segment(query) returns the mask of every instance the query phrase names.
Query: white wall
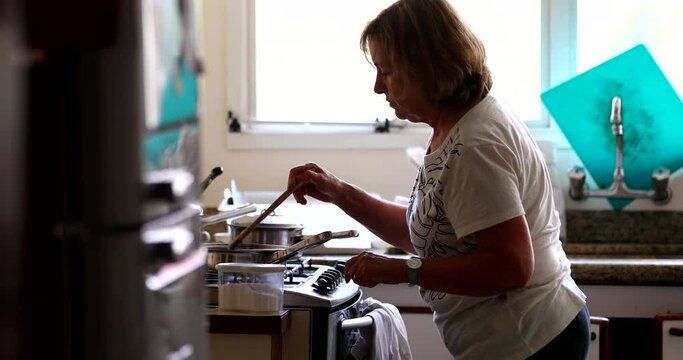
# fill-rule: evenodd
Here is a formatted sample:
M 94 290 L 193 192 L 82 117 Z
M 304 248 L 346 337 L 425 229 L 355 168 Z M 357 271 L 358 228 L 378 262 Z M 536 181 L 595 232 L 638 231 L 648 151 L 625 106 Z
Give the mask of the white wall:
M 294 165 L 308 161 L 318 162 L 339 176 L 371 192 L 379 193 L 383 198 L 392 199 L 398 195 L 405 195 L 411 190 L 416 173 L 414 166 L 409 162 L 403 149 L 373 150 L 332 150 L 328 149 L 310 150 L 226 150 L 227 126 L 225 120 L 227 116 L 225 79 L 226 75 L 226 35 L 230 28 L 225 19 L 225 1 L 203 0 L 203 26 L 200 32 L 201 55 L 206 69 L 201 88 L 201 174 L 207 174 L 214 166 L 222 166 L 225 171 L 205 192 L 203 202 L 205 206 L 216 206 L 222 198 L 222 192 L 231 178 L 235 179 L 241 191 L 285 191 L 288 169 Z M 611 209 L 605 199 L 592 199 L 576 202 L 567 198 L 566 191 L 568 182 L 565 169 L 582 164 L 572 149 L 558 149 L 556 169 L 564 193 L 566 209 Z M 649 200 L 636 200 L 628 206 L 627 210 L 651 209 L 658 210 L 683 210 L 683 171 L 677 171 L 670 182 L 675 196 L 670 203 L 664 206 L 653 205 Z

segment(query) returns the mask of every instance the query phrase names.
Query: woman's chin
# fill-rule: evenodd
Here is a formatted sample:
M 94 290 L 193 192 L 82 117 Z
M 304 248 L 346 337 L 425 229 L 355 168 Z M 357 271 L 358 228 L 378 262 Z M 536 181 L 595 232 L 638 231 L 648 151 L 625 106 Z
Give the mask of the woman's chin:
M 413 123 L 418 123 L 422 122 L 418 116 L 414 114 L 407 113 L 403 111 L 397 110 L 395 109 L 394 113 L 395 111 L 396 118 L 397 118 L 401 120 L 405 120 L 409 121 Z
M 396 118 L 403 120 L 407 120 L 412 121 L 409 119 L 410 115 L 411 114 L 405 114 L 407 113 L 398 110 L 394 110 Z
M 400 114 L 396 113 L 397 118 L 402 120 L 406 120 L 412 123 L 418 123 L 422 122 L 418 116 L 413 114 Z

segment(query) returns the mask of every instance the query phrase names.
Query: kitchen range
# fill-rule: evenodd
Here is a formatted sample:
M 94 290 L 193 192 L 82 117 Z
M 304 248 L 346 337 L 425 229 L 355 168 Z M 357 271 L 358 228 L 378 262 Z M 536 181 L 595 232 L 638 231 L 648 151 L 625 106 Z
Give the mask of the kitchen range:
M 356 283 L 344 281 L 344 261 L 322 264 L 314 263 L 308 253 L 334 239 L 358 238 L 358 230 L 340 230 L 340 225 L 365 229 L 357 223 L 351 223 L 337 213 L 332 214 L 319 207 L 313 207 L 306 212 L 284 205 L 275 210 L 289 194 L 287 190 L 270 204 L 257 204 L 254 211 L 243 213 L 244 204 L 237 204 L 204 214 L 200 219 L 205 233 L 203 246 L 208 252 L 205 276 L 207 313 L 209 324 L 209 359 L 225 358 L 227 352 L 233 354 L 248 350 L 252 359 L 344 359 L 360 339 L 366 352 L 373 343 L 369 334 L 373 324 L 372 318 L 363 314 L 362 291 Z M 211 225 L 224 223 L 228 232 L 212 231 Z M 304 230 L 321 232 L 314 235 L 303 235 Z M 334 231 L 322 228 L 323 224 L 331 225 Z M 330 217 L 336 219 L 334 224 L 329 224 Z
M 303 341 L 305 349 L 299 349 L 299 355 L 306 355 L 310 359 L 344 359 L 353 343 L 347 344 L 348 340 L 358 327 L 373 324 L 362 318 L 359 306 L 363 293 L 358 285 L 344 280 L 344 262 L 339 262 L 334 266 L 330 266 L 311 263 L 310 257 L 300 256 L 285 263 L 283 309 L 291 313 L 294 321 L 300 323 L 292 326 L 305 327 L 307 330 L 300 332 L 309 338 Z M 218 273 L 214 271 L 206 271 L 206 283 L 208 291 L 207 308 L 218 308 Z

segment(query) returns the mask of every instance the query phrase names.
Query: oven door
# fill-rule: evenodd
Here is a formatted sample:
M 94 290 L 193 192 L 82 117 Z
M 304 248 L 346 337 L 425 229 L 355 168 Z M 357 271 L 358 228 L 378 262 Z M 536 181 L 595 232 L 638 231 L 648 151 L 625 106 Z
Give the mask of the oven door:
M 329 317 L 328 328 L 328 348 L 326 356 L 327 359 L 372 359 L 373 334 L 372 327 L 373 322 L 371 318 L 362 316 L 360 306 L 362 299 L 360 290 L 358 296 L 353 298 L 350 304 L 331 313 Z M 353 354 L 353 358 L 348 356 Z

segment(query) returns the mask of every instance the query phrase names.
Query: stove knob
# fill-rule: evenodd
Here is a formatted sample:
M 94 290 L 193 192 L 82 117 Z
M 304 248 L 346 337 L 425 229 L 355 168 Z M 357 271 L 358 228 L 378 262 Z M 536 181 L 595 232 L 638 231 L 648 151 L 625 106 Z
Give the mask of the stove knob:
M 341 280 L 339 271 L 332 269 L 331 269 L 326 272 L 334 279 L 334 283 L 336 287 L 338 285 L 342 282 L 339 280 Z
M 328 279 L 321 277 L 320 276 L 312 286 L 316 291 L 324 294 L 330 291 L 330 283 Z
M 333 281 L 330 279 L 321 275 L 318 279 L 319 285 L 320 283 L 321 288 L 325 289 L 326 291 L 330 289 L 333 285 Z
M 337 282 L 341 282 L 344 278 L 344 276 L 343 271 L 340 271 L 336 269 L 330 269 L 330 272 L 334 274 L 338 279 L 339 281 Z
M 320 274 L 320 278 L 325 279 L 326 279 L 327 283 L 333 288 L 338 284 L 338 279 L 333 275 L 327 272 L 323 272 L 325 273 Z
M 337 261 L 335 264 L 334 269 L 335 269 L 343 274 L 345 270 L 345 261 Z

